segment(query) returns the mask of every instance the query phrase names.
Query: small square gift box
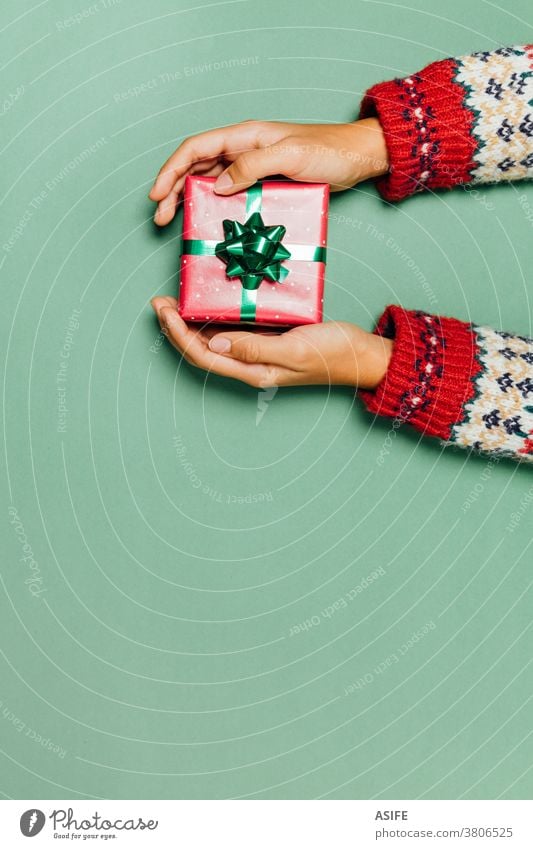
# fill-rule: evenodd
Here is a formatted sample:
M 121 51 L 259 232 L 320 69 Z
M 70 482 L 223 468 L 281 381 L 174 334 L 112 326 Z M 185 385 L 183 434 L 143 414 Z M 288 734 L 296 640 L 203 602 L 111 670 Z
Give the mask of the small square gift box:
M 322 322 L 329 185 L 288 181 L 264 181 L 232 196 L 217 195 L 212 191 L 216 178 L 188 176 L 185 183 L 183 237 L 180 276 L 179 313 L 186 321 L 197 322 L 249 323 L 290 326 Z

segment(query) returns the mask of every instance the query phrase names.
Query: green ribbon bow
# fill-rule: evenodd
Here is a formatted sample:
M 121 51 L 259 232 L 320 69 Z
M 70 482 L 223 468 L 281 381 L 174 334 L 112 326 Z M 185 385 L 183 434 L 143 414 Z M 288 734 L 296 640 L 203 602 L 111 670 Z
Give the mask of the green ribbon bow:
M 230 278 L 241 277 L 242 286 L 240 316 L 241 321 L 253 322 L 256 318 L 257 291 L 263 279 L 282 283 L 290 272 L 280 264 L 286 259 L 325 262 L 326 254 L 326 247 L 301 244 L 291 244 L 284 246 L 280 243 L 285 236 L 286 228 L 282 225 L 265 226 L 261 216 L 262 192 L 262 183 L 258 182 L 246 191 L 246 210 L 247 218 L 244 224 L 228 219 L 223 220 L 223 227 L 225 239 L 221 242 L 190 239 L 183 242 L 183 255 L 211 256 L 216 255 L 226 264 L 226 275 Z
M 256 290 L 264 278 L 274 282 L 282 282 L 289 273 L 287 269 L 281 267 L 281 263 L 292 255 L 281 243 L 286 231 L 285 227 L 281 225 L 265 226 L 260 212 L 253 212 L 244 224 L 228 219 L 223 220 L 224 240 L 216 245 L 215 254 L 226 263 L 226 273 L 229 278 L 240 277 L 244 288 L 248 290 Z

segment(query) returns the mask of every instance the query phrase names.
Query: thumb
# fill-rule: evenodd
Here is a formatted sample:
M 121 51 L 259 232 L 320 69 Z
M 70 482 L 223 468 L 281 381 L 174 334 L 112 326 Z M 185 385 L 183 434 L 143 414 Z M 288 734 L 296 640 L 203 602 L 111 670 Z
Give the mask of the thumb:
M 287 153 L 281 145 L 273 145 L 258 149 L 250 150 L 240 155 L 218 178 L 214 186 L 214 191 L 219 194 L 229 195 L 248 188 L 258 180 L 268 176 L 285 173 L 289 163 Z
M 267 334 L 248 332 L 223 332 L 212 337 L 209 341 L 209 349 L 215 353 L 227 355 L 246 363 L 266 363 L 282 365 L 287 363 L 290 345 L 289 339 L 282 333 Z

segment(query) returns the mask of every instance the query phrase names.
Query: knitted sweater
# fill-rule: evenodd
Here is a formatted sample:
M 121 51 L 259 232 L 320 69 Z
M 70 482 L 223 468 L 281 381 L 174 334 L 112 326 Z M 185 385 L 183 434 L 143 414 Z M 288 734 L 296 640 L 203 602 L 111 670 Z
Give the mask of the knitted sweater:
M 389 173 L 376 183 L 385 200 L 395 201 L 422 190 L 448 188 L 461 184 L 497 182 L 533 178 L 533 44 L 434 62 L 418 74 L 373 86 L 363 98 L 360 117 L 377 116 L 384 130 L 390 165 Z M 533 339 L 390 305 L 378 321 L 375 332 L 395 340 L 388 373 L 376 390 L 359 392 L 370 412 L 393 417 L 399 423 L 408 422 L 423 433 L 462 447 L 533 463 Z

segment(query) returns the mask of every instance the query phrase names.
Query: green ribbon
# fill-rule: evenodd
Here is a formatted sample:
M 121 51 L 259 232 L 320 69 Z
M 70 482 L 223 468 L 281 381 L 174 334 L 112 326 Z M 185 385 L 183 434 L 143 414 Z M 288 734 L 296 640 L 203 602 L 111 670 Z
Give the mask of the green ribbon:
M 246 192 L 246 221 L 242 223 L 228 219 L 223 220 L 224 240 L 220 242 L 212 240 L 183 240 L 183 254 L 200 256 L 217 255 L 226 265 L 226 273 L 229 278 L 240 277 L 242 282 L 240 320 L 254 322 L 256 317 L 257 291 L 262 281 L 266 278 L 272 282 L 282 283 L 290 272 L 280 264 L 287 259 L 325 262 L 326 251 L 324 247 L 297 244 L 283 246 L 281 242 L 285 235 L 287 229 L 282 225 L 265 226 L 261 215 L 262 185 L 259 181 Z
M 281 263 L 292 255 L 281 243 L 287 229 L 281 225 L 265 226 L 260 212 L 254 212 L 243 225 L 237 221 L 227 219 L 223 220 L 224 240 L 215 246 L 215 254 L 226 263 L 226 273 L 229 278 L 241 277 L 243 287 L 253 290 L 258 288 L 264 277 L 274 282 L 281 282 L 288 274 L 287 269 L 281 267 Z

